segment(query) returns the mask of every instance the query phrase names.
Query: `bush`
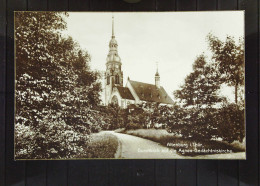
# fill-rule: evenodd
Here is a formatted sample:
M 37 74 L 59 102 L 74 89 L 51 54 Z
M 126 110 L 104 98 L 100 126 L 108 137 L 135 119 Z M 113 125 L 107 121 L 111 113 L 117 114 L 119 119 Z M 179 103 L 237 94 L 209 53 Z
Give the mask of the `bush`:
M 115 155 L 117 151 L 118 145 L 118 140 L 116 136 L 115 135 L 104 132 L 100 132 L 102 133 L 92 134 L 91 133 L 89 140 L 87 140 L 85 144 L 83 149 L 84 149 L 83 153 L 76 155 L 75 158 L 115 158 Z
M 176 120 L 178 121 L 172 125 L 171 124 L 170 130 L 171 132 L 175 132 L 182 136 L 183 138 L 188 139 L 197 139 L 195 140 L 204 139 L 208 139 L 210 140 L 215 133 L 216 135 L 216 128 L 211 125 L 212 123 L 212 119 L 211 115 L 214 111 L 214 109 L 210 108 L 204 109 L 200 108 L 183 108 L 182 110 L 178 109 L 178 114 L 177 114 L 173 117 L 173 121 Z
M 244 109 L 240 109 L 237 105 L 230 104 L 225 106 L 221 108 L 180 108 L 182 107 L 175 108 L 174 114 L 170 118 L 168 123 L 167 121 L 167 129 L 169 132 L 173 132 L 183 136 L 182 137 L 186 139 L 203 140 L 210 140 L 220 138 L 229 143 L 231 143 L 236 140 L 242 142 L 245 135 L 244 113 Z
M 222 138 L 223 140 L 229 142 L 227 143 L 231 143 L 237 140 L 240 142 L 242 142 L 245 136 L 245 117 L 244 109 L 240 109 L 237 105 L 233 104 L 225 106 L 216 113 L 217 116 L 215 117 L 216 119 L 215 123 L 217 127 L 217 132 L 218 130 L 217 136 Z
M 126 130 L 140 129 L 142 128 L 142 126 L 138 124 L 134 123 L 128 123 L 126 126 Z

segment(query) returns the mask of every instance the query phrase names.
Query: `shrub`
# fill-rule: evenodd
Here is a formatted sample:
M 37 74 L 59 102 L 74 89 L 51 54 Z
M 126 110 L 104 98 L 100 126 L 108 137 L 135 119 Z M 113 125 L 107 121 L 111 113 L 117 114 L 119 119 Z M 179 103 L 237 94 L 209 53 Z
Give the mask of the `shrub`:
M 134 123 L 128 123 L 126 126 L 126 128 L 127 130 L 140 129 L 142 128 L 142 126 L 138 124 Z
M 103 132 L 95 134 L 91 134 L 89 140 L 87 140 L 84 146 L 84 150 L 82 154 L 79 154 L 74 157 L 78 158 L 115 158 L 115 154 L 117 150 L 118 146 L 118 140 L 116 136 L 115 135 Z
M 169 132 L 173 132 L 181 135 L 185 139 L 208 140 L 217 139 L 215 138 L 220 138 L 229 143 L 231 143 L 236 140 L 242 142 L 245 136 L 244 113 L 244 109 L 240 109 L 237 105 L 230 104 L 220 108 L 180 108 L 182 107 L 175 108 L 175 112 L 172 115 L 167 123 L 167 129 Z
M 237 105 L 233 104 L 225 106 L 216 113 L 216 121 L 215 121 L 217 128 L 217 132 L 218 130 L 217 136 L 222 138 L 223 140 L 229 142 L 227 143 L 231 143 L 237 140 L 240 142 L 242 142 L 245 136 L 245 126 L 244 109 L 240 109 Z

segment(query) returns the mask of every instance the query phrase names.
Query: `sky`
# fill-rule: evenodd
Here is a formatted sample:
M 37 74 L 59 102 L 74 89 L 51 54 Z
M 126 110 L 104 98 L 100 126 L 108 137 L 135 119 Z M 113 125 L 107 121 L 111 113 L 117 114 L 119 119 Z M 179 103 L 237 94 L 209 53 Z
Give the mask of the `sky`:
M 185 77 L 192 71 L 192 65 L 197 56 L 204 53 L 208 56 L 209 62 L 211 53 L 206 42 L 206 36 L 211 33 L 224 41 L 227 35 L 232 36 L 238 41 L 239 37 L 244 36 L 244 11 L 206 11 L 204 12 L 123 12 L 98 12 L 70 12 L 67 21 L 67 29 L 66 33 L 79 43 L 81 47 L 89 52 L 91 56 L 91 68 L 96 70 L 105 71 L 105 67 L 106 59 L 109 49 L 108 45 L 111 38 L 112 30 L 112 15 L 114 15 L 114 23 L 115 37 L 118 43 L 118 53 L 121 58 L 122 68 L 124 75 L 124 86 L 128 77 L 132 80 L 154 84 L 154 77 L 156 70 L 156 64 L 158 61 L 158 68 L 161 80 L 161 84 L 173 99 L 173 91 L 177 90 L 184 81 Z M 232 89 L 224 88 L 222 94 L 232 99 L 233 93 Z

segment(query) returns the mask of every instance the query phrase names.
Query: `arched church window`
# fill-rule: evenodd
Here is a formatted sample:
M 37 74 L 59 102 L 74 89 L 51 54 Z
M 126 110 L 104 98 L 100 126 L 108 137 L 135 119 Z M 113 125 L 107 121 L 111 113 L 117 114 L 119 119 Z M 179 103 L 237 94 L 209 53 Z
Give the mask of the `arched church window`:
M 111 101 L 112 104 L 117 105 L 118 105 L 118 98 L 115 96 L 114 95 Z
M 111 77 L 107 76 L 107 85 L 111 84 L 110 83 L 110 78 Z

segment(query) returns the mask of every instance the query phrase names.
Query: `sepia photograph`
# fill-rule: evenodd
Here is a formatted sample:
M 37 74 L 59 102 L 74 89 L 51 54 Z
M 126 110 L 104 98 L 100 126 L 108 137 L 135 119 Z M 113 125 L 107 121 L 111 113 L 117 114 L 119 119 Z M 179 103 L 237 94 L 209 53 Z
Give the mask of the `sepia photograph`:
M 92 12 L 16 11 L 14 15 L 15 61 L 15 89 L 14 160 L 63 160 L 86 159 L 246 159 L 245 88 L 245 55 L 244 28 L 244 11 L 158 12 Z

